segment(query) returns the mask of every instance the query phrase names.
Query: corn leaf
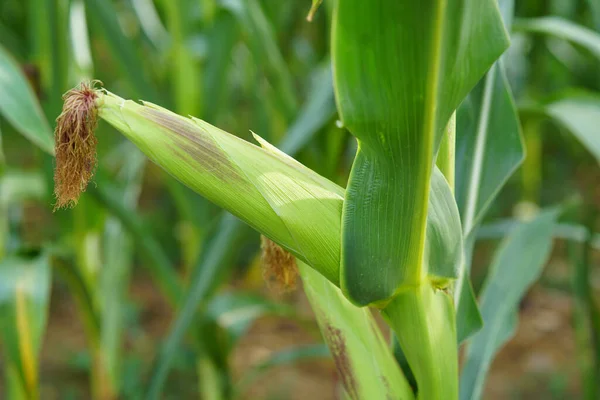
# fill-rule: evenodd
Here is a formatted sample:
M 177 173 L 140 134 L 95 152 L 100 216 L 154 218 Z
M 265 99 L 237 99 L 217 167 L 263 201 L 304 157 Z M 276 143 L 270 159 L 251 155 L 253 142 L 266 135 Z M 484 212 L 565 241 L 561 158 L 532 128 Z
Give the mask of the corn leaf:
M 283 114 L 289 118 L 295 114 L 297 106 L 296 92 L 291 74 L 277 43 L 277 38 L 272 25 L 266 15 L 260 2 L 256 0 L 224 0 L 221 5 L 232 12 L 238 19 L 240 24 L 249 40 L 255 63 L 263 67 L 276 92 L 279 107 L 281 107 Z
M 342 242 L 342 287 L 348 297 L 358 304 L 364 305 L 388 299 L 405 285 L 417 285 L 428 271 L 428 265 L 423 262 L 430 177 L 436 154 L 449 119 L 462 100 L 509 44 L 495 0 L 463 0 L 410 3 L 387 0 L 370 1 L 348 0 L 338 2 L 333 21 L 332 53 L 336 98 L 341 119 L 344 125 L 358 140 L 359 145 L 352 169 L 344 202 Z
M 3 145 L 2 132 L 0 128 L 0 176 L 2 175 L 6 163 L 6 159 L 4 153 Z
M 231 350 L 239 340 L 248 330 L 256 319 L 263 315 L 276 315 L 290 317 L 294 316 L 294 309 L 288 305 L 277 303 L 255 295 L 243 293 L 223 293 L 213 298 L 208 305 L 204 317 L 216 322 L 222 327 L 227 330 L 230 340 Z
M 532 284 L 537 280 L 549 256 L 552 245 L 552 235 L 553 227 L 560 213 L 559 209 L 551 209 L 541 213 L 533 220 L 518 227 L 504 240 L 495 254 L 481 294 L 481 312 L 484 322 L 483 329 L 472 338 L 467 347 L 466 360 L 461 376 L 460 385 L 460 400 L 475 400 L 481 398 L 486 376 L 495 354 L 514 333 L 518 315 L 518 307 L 521 299 Z
M 180 0 L 171 0 L 163 3 L 164 5 L 168 30 L 171 36 L 169 57 L 171 74 L 171 79 L 173 87 L 175 108 L 178 113 L 185 115 L 202 115 L 203 106 L 202 101 L 202 96 L 200 63 L 193 56 L 186 44 L 188 37 L 188 25 L 186 16 L 190 13 L 189 2 Z
M 93 68 L 93 63 L 87 23 L 85 12 L 85 5 L 83 0 L 75 0 L 71 2 L 69 17 L 69 32 L 71 39 L 73 57 L 73 63 L 75 67 L 77 76 L 79 81 L 87 80 L 91 80 L 94 75 Z
M 321 128 L 332 119 L 336 112 L 333 88 L 331 65 L 328 63 L 319 68 L 315 74 L 314 81 L 308 94 L 306 103 L 300 109 L 294 123 L 290 126 L 286 135 L 278 147 L 284 152 L 291 155 L 296 153 L 308 143 L 319 130 Z
M 335 361 L 341 380 L 348 395 L 352 400 L 367 399 L 410 399 L 414 398 L 411 388 L 399 368 L 388 345 L 382 335 L 368 308 L 359 308 L 351 304 L 337 287 L 316 272 L 299 261 L 299 269 L 309 301 L 315 313 L 322 333 Z
M 474 232 L 493 201 L 508 179 L 522 162 L 525 156 L 524 144 L 521 129 L 512 94 L 505 73 L 504 60 L 500 59 L 491 69 L 460 106 L 457 113 L 456 176 L 456 199 L 460 210 L 464 236 L 465 256 L 460 276 L 455 285 L 455 302 L 457 306 L 457 333 L 459 343 L 482 327 L 482 321 L 470 280 L 471 257 L 475 241 Z M 500 0 L 499 5 L 505 25 L 509 30 L 512 24 L 514 8 L 514 0 Z
M 549 35 L 570 41 L 586 49 L 597 58 L 600 59 L 600 34 L 582 26 L 559 17 L 541 17 L 543 18 L 520 19 L 515 20 L 514 27 L 515 31 L 537 34 Z
M 546 115 L 561 126 L 565 128 L 577 138 L 596 159 L 600 164 L 600 136 L 598 133 L 598 127 L 600 123 L 600 97 L 594 94 L 582 92 L 573 92 L 558 96 L 556 100 L 544 105 L 538 107 L 537 110 Z
M 441 282 L 458 277 L 459 269 L 462 259 L 463 247 L 460 218 L 451 188 L 440 170 L 436 167 L 433 172 L 430 188 L 427 221 L 425 254 L 426 262 L 429 266 L 429 273 L 433 279 Z
M 100 343 L 103 365 L 113 390 L 118 391 L 121 385 L 121 354 L 122 340 L 124 336 L 124 308 L 133 262 L 134 241 L 126 226 L 116 217 L 112 216 L 105 221 L 102 242 L 102 267 L 99 275 L 98 284 L 94 287 L 98 293 L 101 324 Z M 136 206 L 141 189 L 141 183 L 146 159 L 140 151 L 130 151 L 121 169 L 119 179 L 124 188 L 121 192 L 123 206 L 132 213 L 136 211 Z
M 510 218 L 511 219 L 502 219 L 483 225 L 477 230 L 477 239 L 499 239 L 509 234 L 521 224 L 518 220 Z M 581 225 L 568 223 L 559 223 L 554 226 L 553 235 L 554 239 L 561 239 L 581 243 L 586 243 L 589 239 L 588 237 L 589 233 L 587 228 Z M 600 250 L 600 233 L 593 233 L 589 245 L 596 250 Z
M 156 49 L 163 50 L 168 44 L 169 36 L 160 19 L 158 11 L 153 1 L 151 0 L 131 0 L 131 4 L 140 24 L 140 27 Z
M 9 256 L 0 261 L 0 337 L 2 341 L 6 363 L 8 398 L 13 399 L 30 399 L 39 397 L 38 382 L 38 369 L 39 363 L 38 356 L 46 324 L 50 290 L 51 274 L 48 254 L 43 252 L 30 254 L 17 254 Z
M 155 88 L 148 77 L 148 63 L 144 62 L 137 47 L 133 43 L 130 38 L 126 37 L 122 30 L 117 17 L 118 14 L 114 8 L 113 3 L 101 0 L 85 0 L 87 17 L 93 28 L 102 35 L 106 42 L 122 74 L 127 78 L 126 82 L 131 85 L 131 89 L 139 96 L 149 99 L 154 99 L 158 98 Z
M 70 56 L 69 52 L 68 31 L 69 2 L 60 0 L 32 0 L 30 7 L 32 20 L 30 24 L 33 58 L 39 69 L 39 73 L 41 92 L 46 100 L 43 104 L 47 116 L 58 116 L 62 107 L 61 96 L 69 87 L 68 79 Z
M 0 48 L 0 112 L 20 133 L 43 150 L 50 154 L 54 153 L 53 133 L 46 119 L 34 93 L 17 63 L 1 45 Z
M 87 190 L 94 198 L 98 202 L 113 214 L 131 234 L 137 246 L 142 250 L 140 254 L 145 261 L 145 266 L 149 269 L 151 274 L 159 286 L 168 301 L 172 304 L 177 304 L 181 294 L 181 284 L 165 251 L 157 240 L 145 230 L 142 222 L 137 215 L 125 207 L 119 199 L 119 191 L 107 181 L 102 180 L 102 176 L 97 179 L 102 183 L 96 187 L 91 187 Z
M 502 62 L 498 62 L 467 98 L 458 110 L 457 121 L 457 129 L 456 196 L 461 215 L 465 236 L 469 235 L 473 229 L 477 226 L 502 187 L 524 159 L 525 152 L 519 120 Z
M 600 31 L 600 3 L 594 0 L 586 0 L 587 3 L 590 10 L 591 11 L 595 27 L 597 31 Z
M 194 322 L 197 311 L 206 301 L 211 292 L 222 280 L 218 278 L 223 269 L 229 269 L 237 255 L 231 249 L 238 247 L 241 239 L 245 236 L 242 223 L 230 214 L 226 214 L 221 220 L 216 234 L 203 245 L 204 251 L 196 269 L 198 273 L 192 279 L 191 285 L 182 301 L 182 306 L 177 315 L 176 319 L 172 322 L 169 332 L 154 361 L 148 387 L 147 398 L 159 398 L 175 355 L 190 325 Z
M 223 102 L 228 86 L 222 83 L 227 82 L 227 74 L 231 68 L 231 59 L 232 51 L 239 35 L 239 27 L 234 16 L 226 10 L 221 10 L 217 14 L 210 30 L 207 34 L 208 46 L 208 51 L 211 56 L 206 61 L 203 84 L 205 98 L 211 100 L 204 103 L 204 117 L 210 122 L 214 121 L 216 117 L 217 111 L 223 109 Z
M 457 129 L 456 198 L 460 210 L 465 239 L 465 252 L 470 256 L 465 258 L 465 262 L 455 289 L 458 312 L 458 322 L 459 342 L 481 327 L 481 319 L 478 312 L 469 276 L 471 262 L 470 257 L 474 243 L 473 233 L 500 190 L 524 159 L 525 152 L 519 120 L 501 61 L 499 61 L 463 103 L 457 112 Z
M 237 395 L 234 398 L 242 397 L 246 389 L 267 373 L 272 369 L 283 365 L 294 364 L 317 359 L 325 359 L 331 356 L 328 347 L 322 344 L 306 345 L 292 347 L 287 349 L 281 350 L 273 354 L 246 373 L 236 385 L 235 391 Z

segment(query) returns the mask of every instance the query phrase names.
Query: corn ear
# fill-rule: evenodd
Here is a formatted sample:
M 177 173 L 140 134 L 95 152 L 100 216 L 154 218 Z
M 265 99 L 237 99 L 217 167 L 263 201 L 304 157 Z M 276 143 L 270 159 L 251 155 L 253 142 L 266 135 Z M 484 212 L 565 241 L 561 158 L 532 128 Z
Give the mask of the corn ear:
M 119 130 L 136 145 L 153 161 L 179 180 L 217 205 L 226 209 L 287 250 L 316 269 L 333 283 L 339 284 L 339 246 L 340 219 L 344 190 L 273 147 L 255 135 L 262 148 L 231 135 L 199 119 L 183 117 L 150 103 L 139 104 L 130 100 L 125 100 L 107 91 L 100 91 L 96 102 L 99 116 Z

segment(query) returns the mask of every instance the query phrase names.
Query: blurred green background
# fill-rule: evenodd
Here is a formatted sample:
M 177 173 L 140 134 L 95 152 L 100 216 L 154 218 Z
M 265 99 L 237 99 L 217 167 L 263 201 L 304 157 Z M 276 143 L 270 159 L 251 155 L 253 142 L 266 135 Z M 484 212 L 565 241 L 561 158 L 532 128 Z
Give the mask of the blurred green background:
M 98 79 L 120 97 L 151 101 L 183 115 L 193 115 L 250 141 L 250 129 L 326 177 L 344 186 L 357 144 L 337 122 L 329 58 L 329 25 L 332 2 L 326 0 L 310 22 L 305 19 L 312 4 L 307 0 L 0 0 L 0 337 L 2 348 L 0 389 L 7 398 L 78 399 L 86 398 L 337 399 L 339 381 L 302 290 L 282 294 L 262 279 L 258 234 L 169 177 L 105 123 L 98 126 L 99 166 L 94 180 L 76 208 L 53 213 L 51 133 L 62 106 L 61 95 L 84 79 Z M 515 338 L 501 351 L 493 364 L 484 395 L 486 399 L 535 399 L 594 398 L 600 373 L 599 255 L 600 155 L 600 2 L 596 0 L 516 0 L 511 47 L 503 59 L 519 110 L 527 151 L 525 162 L 504 188 L 487 216 L 475 249 L 472 276 L 476 291 L 480 286 L 495 247 L 515 219 L 556 203 L 570 204 L 555 234 L 553 255 L 540 280 L 521 303 L 521 321 Z

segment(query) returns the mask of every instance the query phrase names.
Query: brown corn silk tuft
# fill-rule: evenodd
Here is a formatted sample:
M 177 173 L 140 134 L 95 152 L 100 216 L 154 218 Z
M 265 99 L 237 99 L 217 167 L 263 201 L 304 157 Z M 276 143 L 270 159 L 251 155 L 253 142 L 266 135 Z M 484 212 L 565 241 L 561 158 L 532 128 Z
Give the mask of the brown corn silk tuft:
M 261 245 L 262 255 L 261 259 L 263 267 L 263 276 L 269 288 L 279 293 L 284 293 L 292 291 L 296 288 L 298 274 L 298 270 L 295 257 L 291 254 L 269 239 L 261 235 Z
M 93 81 L 83 83 L 63 95 L 64 104 L 62 112 L 58 118 L 55 133 L 55 152 L 56 162 L 54 174 L 55 187 L 54 191 L 56 198 L 55 210 L 64 207 L 72 207 L 76 205 L 81 193 L 85 190 L 94 173 L 97 163 L 96 150 L 97 140 L 94 134 L 97 123 L 97 107 L 95 102 L 98 96 L 95 86 L 100 81 Z

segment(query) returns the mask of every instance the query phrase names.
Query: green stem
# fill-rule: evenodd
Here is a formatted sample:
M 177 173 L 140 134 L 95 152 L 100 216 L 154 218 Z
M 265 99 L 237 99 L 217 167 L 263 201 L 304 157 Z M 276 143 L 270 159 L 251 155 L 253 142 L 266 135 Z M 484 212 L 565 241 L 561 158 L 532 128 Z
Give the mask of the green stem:
M 458 359 L 455 316 L 455 312 L 451 296 L 443 291 L 435 290 L 428 282 L 400 293 L 382 310 L 382 314 L 395 333 L 402 349 L 416 378 L 418 389 L 418 398 L 425 400 L 453 400 L 458 399 Z
M 532 202 L 537 204 L 540 198 L 541 184 L 542 152 L 542 142 L 540 133 L 541 121 L 538 117 L 532 117 L 524 121 L 523 126 L 527 154 L 522 167 L 523 200 Z

